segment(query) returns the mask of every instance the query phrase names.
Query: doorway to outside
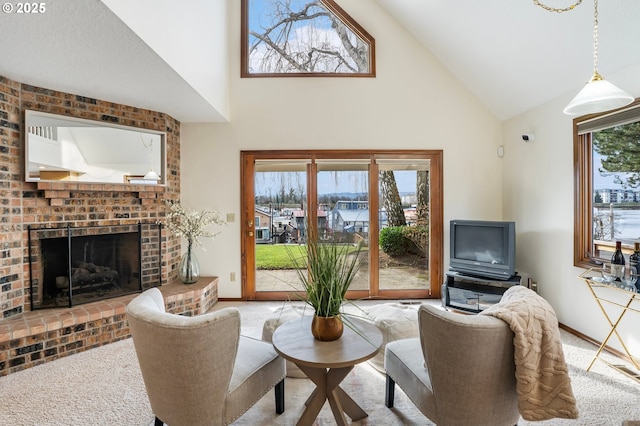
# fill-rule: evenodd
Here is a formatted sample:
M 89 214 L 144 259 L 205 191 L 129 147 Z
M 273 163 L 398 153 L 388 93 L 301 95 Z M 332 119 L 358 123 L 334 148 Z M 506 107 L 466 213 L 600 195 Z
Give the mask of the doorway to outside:
M 347 245 L 361 245 L 363 261 L 346 297 L 351 299 L 372 298 L 440 298 L 443 258 L 442 160 L 442 151 L 412 150 L 305 151 L 245 151 L 241 153 L 242 167 L 242 280 L 243 298 L 247 300 L 295 300 L 295 294 L 300 288 L 298 275 L 292 265 L 291 254 L 303 249 L 310 234 L 324 240 L 338 240 Z

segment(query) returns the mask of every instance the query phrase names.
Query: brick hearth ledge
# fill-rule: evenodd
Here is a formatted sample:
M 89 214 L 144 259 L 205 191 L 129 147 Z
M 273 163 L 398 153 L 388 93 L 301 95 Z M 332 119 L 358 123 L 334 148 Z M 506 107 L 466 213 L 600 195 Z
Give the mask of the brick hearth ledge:
M 71 307 L 36 310 L 0 320 L 0 377 L 72 354 L 130 337 L 130 333 L 125 311 L 126 305 L 138 294 L 134 294 Z M 163 294 L 167 311 L 178 314 L 192 316 L 207 312 L 218 300 L 217 287 L 218 277 L 202 277 L 194 284 L 188 285 L 178 282 L 158 287 Z

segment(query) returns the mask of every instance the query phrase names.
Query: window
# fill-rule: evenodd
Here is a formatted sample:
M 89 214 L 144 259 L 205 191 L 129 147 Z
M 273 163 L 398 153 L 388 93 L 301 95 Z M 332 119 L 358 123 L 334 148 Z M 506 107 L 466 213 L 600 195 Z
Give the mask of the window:
M 342 9 L 332 0 L 242 0 L 241 51 L 241 77 L 312 76 L 375 76 L 374 39 Z
M 616 240 L 622 241 L 624 253 L 628 254 L 632 252 L 635 241 L 640 241 L 640 101 L 636 100 L 633 104 L 623 109 L 594 116 L 581 117 L 574 120 L 574 172 L 575 178 L 574 265 L 584 267 L 592 267 L 595 261 L 610 260 Z

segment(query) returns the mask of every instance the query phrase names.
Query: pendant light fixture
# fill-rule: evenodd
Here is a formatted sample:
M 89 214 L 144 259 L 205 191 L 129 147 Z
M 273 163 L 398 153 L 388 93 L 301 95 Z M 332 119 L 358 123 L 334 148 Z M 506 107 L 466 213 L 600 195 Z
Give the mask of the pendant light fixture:
M 145 180 L 154 181 L 158 181 L 160 178 L 160 176 L 152 169 L 144 175 L 143 179 Z
M 563 110 L 564 114 L 576 116 L 607 111 L 625 106 L 629 104 L 634 100 L 632 96 L 605 80 L 598 71 L 598 0 L 594 0 L 594 28 L 593 32 L 594 44 L 594 73 L 590 80 L 584 87 L 571 101 Z
M 153 168 L 153 139 L 149 140 L 149 144 L 145 143 L 141 133 L 140 135 L 143 145 L 145 149 L 149 149 L 150 161 L 150 170 L 144 175 L 143 179 L 150 182 L 157 183 L 158 180 L 160 180 L 160 176 L 158 174 Z

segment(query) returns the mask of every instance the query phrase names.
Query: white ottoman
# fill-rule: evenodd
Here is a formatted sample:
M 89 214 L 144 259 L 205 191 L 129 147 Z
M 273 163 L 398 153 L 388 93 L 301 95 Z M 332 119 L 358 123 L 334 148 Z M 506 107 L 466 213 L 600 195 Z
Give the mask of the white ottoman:
M 387 343 L 395 340 L 419 337 L 417 314 L 420 304 L 383 303 L 362 309 L 366 312 L 366 319 L 376 325 L 382 333 L 383 343 L 378 353 L 368 361 L 370 365 L 384 374 L 384 350 Z M 308 316 L 313 313 L 309 306 L 300 306 L 286 305 L 281 308 L 276 309 L 271 316 L 264 322 L 261 340 L 271 342 L 273 334 L 277 327 L 286 322 L 301 317 L 305 312 Z M 306 378 L 305 374 L 293 363 L 287 360 L 286 365 L 287 377 L 298 378 Z M 362 312 L 353 312 L 358 317 L 363 317 Z
M 367 314 L 367 319 L 378 326 L 383 336 L 383 343 L 377 355 L 368 361 L 370 365 L 380 372 L 384 373 L 384 354 L 386 344 L 393 341 L 408 338 L 414 338 L 419 337 L 419 333 L 417 313 L 420 304 L 385 303 L 376 305 L 364 309 Z
M 271 317 L 268 318 L 263 325 L 262 336 L 262 341 L 272 342 L 272 335 L 279 326 L 287 322 L 301 317 L 305 312 L 308 316 L 314 312 L 309 306 L 302 306 L 286 305 L 275 310 Z M 292 362 L 286 359 L 286 373 L 287 377 L 296 378 L 304 378 L 308 377 Z

